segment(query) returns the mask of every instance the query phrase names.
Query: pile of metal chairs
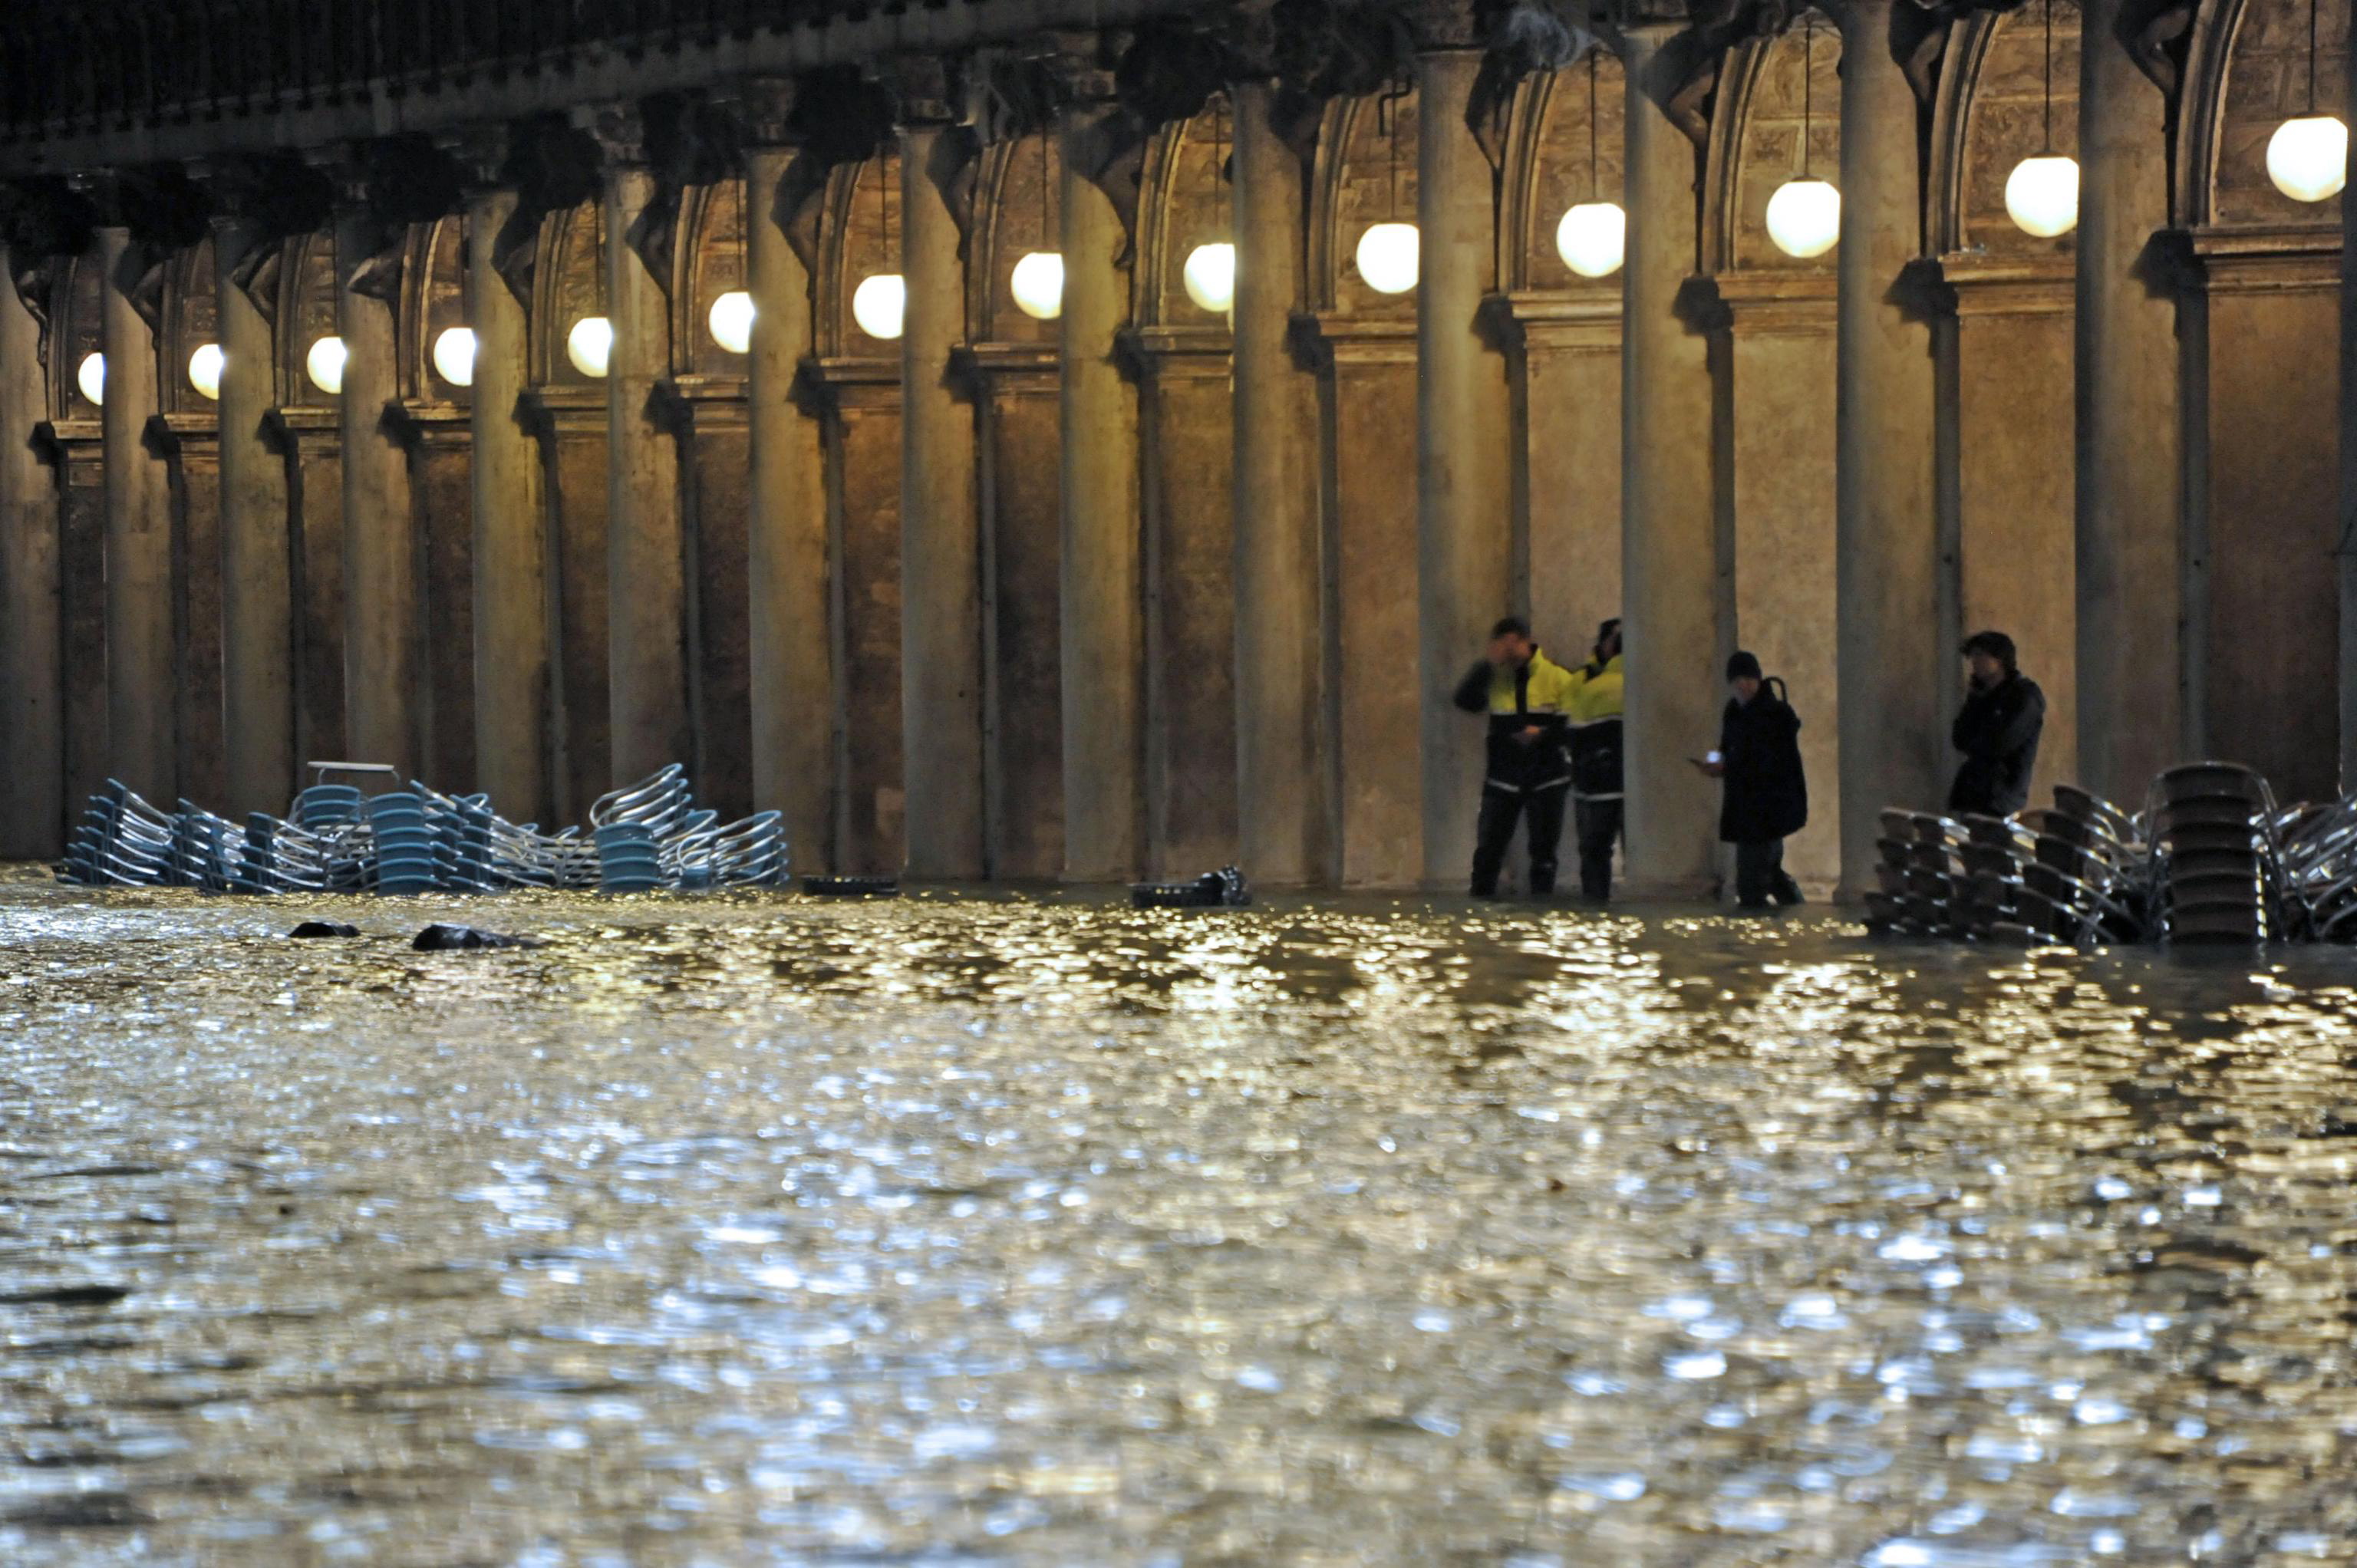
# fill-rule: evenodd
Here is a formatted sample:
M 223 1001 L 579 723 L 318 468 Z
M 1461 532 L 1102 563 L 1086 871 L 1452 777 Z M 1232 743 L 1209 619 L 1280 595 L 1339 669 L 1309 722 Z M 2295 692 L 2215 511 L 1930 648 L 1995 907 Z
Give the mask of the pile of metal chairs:
M 2082 789 L 2058 785 L 2054 805 L 2003 819 L 1885 811 L 1876 890 L 1867 894 L 1870 927 L 1889 932 L 1984 941 L 2244 946 L 2280 940 L 2357 940 L 2357 795 L 2327 805 L 2279 808 L 2265 779 L 2239 765 L 2205 761 L 2169 769 L 2152 782 L 2144 811 L 2133 815 Z
M 352 784 L 319 782 L 298 792 L 285 818 L 253 812 L 242 827 L 184 801 L 167 813 L 113 779 L 90 801 L 57 875 L 63 881 L 87 886 L 181 886 L 219 893 L 276 894 L 306 892 L 484 893 L 522 888 L 636 891 L 785 886 L 791 861 L 780 813 L 768 811 L 724 826 L 712 810 L 696 808 L 683 768 L 674 763 L 636 785 L 604 796 L 592 806 L 588 832 L 569 826 L 551 834 L 500 817 L 483 794 L 451 797 L 415 782 L 370 796 Z

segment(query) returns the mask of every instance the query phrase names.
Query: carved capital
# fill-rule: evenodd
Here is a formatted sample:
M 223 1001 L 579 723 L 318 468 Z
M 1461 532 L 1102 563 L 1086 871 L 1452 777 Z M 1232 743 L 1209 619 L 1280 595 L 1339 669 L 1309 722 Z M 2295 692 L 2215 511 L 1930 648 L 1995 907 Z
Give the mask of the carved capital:
M 893 95 L 897 123 L 909 126 L 945 126 L 967 123 L 970 110 L 964 76 L 959 63 L 942 54 L 899 56 L 890 62 L 886 79 Z
M 802 96 L 798 82 L 785 77 L 748 78 L 736 85 L 731 100 L 748 146 L 771 148 L 799 145 L 802 140 L 795 120 Z

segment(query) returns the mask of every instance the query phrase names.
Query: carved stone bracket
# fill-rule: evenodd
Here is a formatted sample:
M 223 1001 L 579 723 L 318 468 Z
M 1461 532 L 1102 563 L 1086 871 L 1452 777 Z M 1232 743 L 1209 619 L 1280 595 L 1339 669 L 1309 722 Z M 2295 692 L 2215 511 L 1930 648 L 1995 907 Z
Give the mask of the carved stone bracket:
M 634 216 L 620 239 L 638 257 L 667 299 L 673 295 L 673 261 L 680 198 L 679 185 L 660 177 L 651 149 L 653 125 L 641 105 L 608 103 L 576 111 L 575 124 L 597 144 L 607 175 L 635 170 L 654 176 L 654 194 Z

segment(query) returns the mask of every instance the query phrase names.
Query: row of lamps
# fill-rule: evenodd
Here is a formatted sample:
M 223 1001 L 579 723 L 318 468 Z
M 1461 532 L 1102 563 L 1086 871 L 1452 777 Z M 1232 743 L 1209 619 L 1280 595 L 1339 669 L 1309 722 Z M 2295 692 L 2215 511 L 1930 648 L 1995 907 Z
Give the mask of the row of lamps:
M 2308 204 L 2330 199 L 2343 188 L 2349 137 L 2344 121 L 2316 109 L 2317 0 L 2310 0 L 2307 110 L 2281 124 L 2269 141 L 2266 160 L 2269 179 L 2285 197 Z M 1839 240 L 1839 190 L 1809 170 L 1808 134 L 1813 117 L 1813 17 L 1804 24 L 1803 113 L 1798 173 L 1770 195 L 1765 220 L 1772 242 L 1796 259 L 1811 259 L 1828 252 Z M 2052 149 L 2052 0 L 2047 0 L 2045 21 L 2045 134 L 2040 152 L 2019 162 L 2007 178 L 2005 194 L 2007 215 L 2026 232 L 2043 239 L 2060 236 L 2076 226 L 2080 176 L 2075 160 Z M 1575 274 L 1596 279 L 1618 271 L 1625 260 L 1626 214 L 1619 203 L 1603 199 L 1598 169 L 1597 53 L 1589 54 L 1589 192 L 1565 212 L 1555 234 L 1558 253 Z M 1419 271 L 1419 231 L 1397 217 L 1398 161 L 1393 94 L 1378 103 L 1390 152 L 1389 216 L 1362 232 L 1354 255 L 1361 278 L 1377 293 L 1400 295 L 1415 288 Z M 1225 315 L 1233 306 L 1237 251 L 1230 242 L 1215 241 L 1195 246 L 1182 263 L 1182 285 L 1190 302 L 1210 314 Z M 1034 250 L 1017 260 L 1010 281 L 1015 302 L 1028 316 L 1045 321 L 1060 317 L 1065 270 L 1060 253 Z M 905 325 L 906 283 L 898 273 L 866 277 L 853 293 L 852 314 L 862 331 L 881 341 L 899 338 Z M 706 322 L 716 344 L 732 354 L 748 352 L 756 311 L 751 295 L 742 289 L 725 292 L 712 304 Z M 614 334 L 609 318 L 594 315 L 578 320 L 567 334 L 567 359 L 585 377 L 604 378 L 609 370 Z M 454 327 L 438 335 L 431 350 L 436 372 L 454 386 L 471 386 L 478 340 L 471 328 Z M 339 336 L 315 340 L 305 358 L 307 379 L 328 396 L 340 393 L 347 350 Z M 187 371 L 191 386 L 207 399 L 218 399 L 225 360 L 220 345 L 207 342 L 192 353 Z M 90 403 L 103 403 L 105 356 L 92 351 L 77 367 L 77 385 Z M 1041 138 L 1042 232 L 1055 232 L 1049 220 L 1048 149 Z M 890 202 L 881 199 L 887 254 L 890 245 Z

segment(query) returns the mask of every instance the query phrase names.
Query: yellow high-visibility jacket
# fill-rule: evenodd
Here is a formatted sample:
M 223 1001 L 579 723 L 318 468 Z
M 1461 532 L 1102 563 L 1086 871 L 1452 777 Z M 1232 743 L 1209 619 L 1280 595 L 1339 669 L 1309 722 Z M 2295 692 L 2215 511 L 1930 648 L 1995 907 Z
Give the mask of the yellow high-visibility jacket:
M 1456 706 L 1469 712 L 1487 712 L 1490 721 L 1487 786 L 1514 791 L 1564 788 L 1571 781 L 1571 768 L 1564 736 L 1576 687 L 1575 675 L 1536 650 L 1528 661 L 1519 667 L 1498 669 L 1482 660 L 1470 669 L 1455 693 Z M 1543 733 L 1526 739 L 1523 732 L 1534 726 Z
M 1592 661 L 1571 674 L 1571 692 L 1566 707 L 1573 776 L 1580 799 L 1592 800 L 1619 800 L 1623 793 L 1623 764 L 1624 656 L 1617 654 L 1602 663 Z

